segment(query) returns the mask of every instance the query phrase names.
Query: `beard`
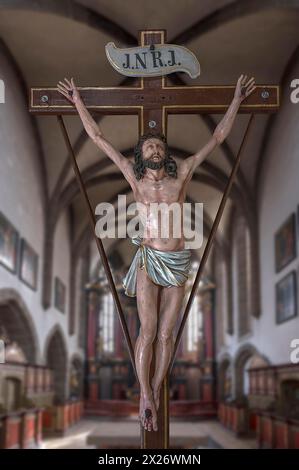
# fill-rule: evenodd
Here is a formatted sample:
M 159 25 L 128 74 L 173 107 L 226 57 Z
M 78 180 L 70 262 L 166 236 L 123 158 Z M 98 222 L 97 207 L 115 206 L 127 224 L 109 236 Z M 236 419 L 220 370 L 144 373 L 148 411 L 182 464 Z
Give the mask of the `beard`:
M 159 161 L 160 162 L 151 161 L 151 159 L 147 160 L 144 160 L 142 157 L 142 160 L 144 164 L 145 167 L 154 170 L 158 170 L 162 168 L 165 164 L 166 160 L 165 158 Z

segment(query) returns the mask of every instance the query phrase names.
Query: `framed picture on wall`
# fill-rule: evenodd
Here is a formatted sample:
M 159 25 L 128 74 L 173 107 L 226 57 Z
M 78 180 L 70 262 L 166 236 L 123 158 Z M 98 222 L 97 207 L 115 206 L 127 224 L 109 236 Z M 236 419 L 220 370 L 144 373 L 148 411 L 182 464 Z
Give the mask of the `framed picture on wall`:
M 276 284 L 276 323 L 279 324 L 297 316 L 297 279 L 295 271 L 292 271 L 282 279 Z
M 280 271 L 292 261 L 296 256 L 296 225 L 295 214 L 293 213 L 284 223 L 275 234 L 275 254 L 276 272 Z
M 65 313 L 66 295 L 66 288 L 64 283 L 57 277 L 55 277 L 54 301 L 55 306 L 60 312 Z
M 20 267 L 19 276 L 22 281 L 29 287 L 36 291 L 37 288 L 38 263 L 38 256 L 31 246 L 27 242 L 24 238 L 21 241 L 21 246 Z
M 18 252 L 19 240 L 19 236 L 17 231 L 4 215 L 1 211 L 0 213 L 0 264 L 2 265 L 10 271 L 16 274 L 17 268 Z

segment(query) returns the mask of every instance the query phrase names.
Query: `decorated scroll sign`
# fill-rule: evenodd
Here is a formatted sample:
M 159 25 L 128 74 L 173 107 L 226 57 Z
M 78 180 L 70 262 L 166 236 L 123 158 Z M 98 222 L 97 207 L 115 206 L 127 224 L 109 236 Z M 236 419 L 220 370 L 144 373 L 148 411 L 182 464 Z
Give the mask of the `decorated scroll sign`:
M 116 47 L 114 43 L 110 42 L 105 46 L 106 55 L 109 61 L 115 70 L 124 75 L 135 77 L 152 77 L 170 74 L 176 72 L 185 72 L 192 78 L 197 78 L 200 74 L 200 65 L 195 55 L 185 47 L 169 44 L 162 44 L 147 46 L 121 49 Z

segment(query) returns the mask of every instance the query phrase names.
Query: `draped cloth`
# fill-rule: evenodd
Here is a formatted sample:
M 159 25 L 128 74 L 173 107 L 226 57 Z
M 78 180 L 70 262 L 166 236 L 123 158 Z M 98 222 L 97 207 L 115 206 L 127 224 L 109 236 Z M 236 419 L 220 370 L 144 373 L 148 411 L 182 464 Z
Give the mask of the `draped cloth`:
M 186 249 L 178 251 L 161 251 L 142 244 L 142 239 L 139 237 L 135 237 L 130 241 L 139 247 L 134 257 L 128 272 L 123 279 L 122 284 L 125 290 L 125 295 L 132 297 L 136 297 L 137 272 L 138 266 L 143 269 L 144 268 L 150 279 L 156 284 L 164 287 L 181 286 L 185 283 L 188 277 L 191 266 L 191 249 Z

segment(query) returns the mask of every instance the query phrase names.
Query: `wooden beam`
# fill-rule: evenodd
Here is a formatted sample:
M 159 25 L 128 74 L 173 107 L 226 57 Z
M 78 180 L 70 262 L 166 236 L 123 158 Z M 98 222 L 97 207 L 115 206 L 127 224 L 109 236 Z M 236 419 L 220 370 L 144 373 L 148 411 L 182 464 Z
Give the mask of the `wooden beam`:
M 214 114 L 218 113 L 222 114 L 226 112 L 233 98 L 235 85 L 211 86 L 167 86 L 165 78 L 152 79 L 141 80 L 140 86 L 130 87 L 78 87 L 84 103 L 89 110 L 105 115 L 116 114 L 120 115 L 133 114 L 140 114 L 146 110 L 158 109 L 167 114 L 190 114 L 207 113 Z M 77 110 L 65 97 L 61 95 L 56 87 L 39 87 L 30 89 L 29 104 L 29 111 L 34 114 L 66 115 L 77 114 Z M 239 113 L 275 113 L 280 107 L 280 90 L 278 85 L 256 85 L 256 89 L 240 106 Z M 161 86 L 150 87 L 146 85 L 155 80 L 157 84 L 161 82 Z

